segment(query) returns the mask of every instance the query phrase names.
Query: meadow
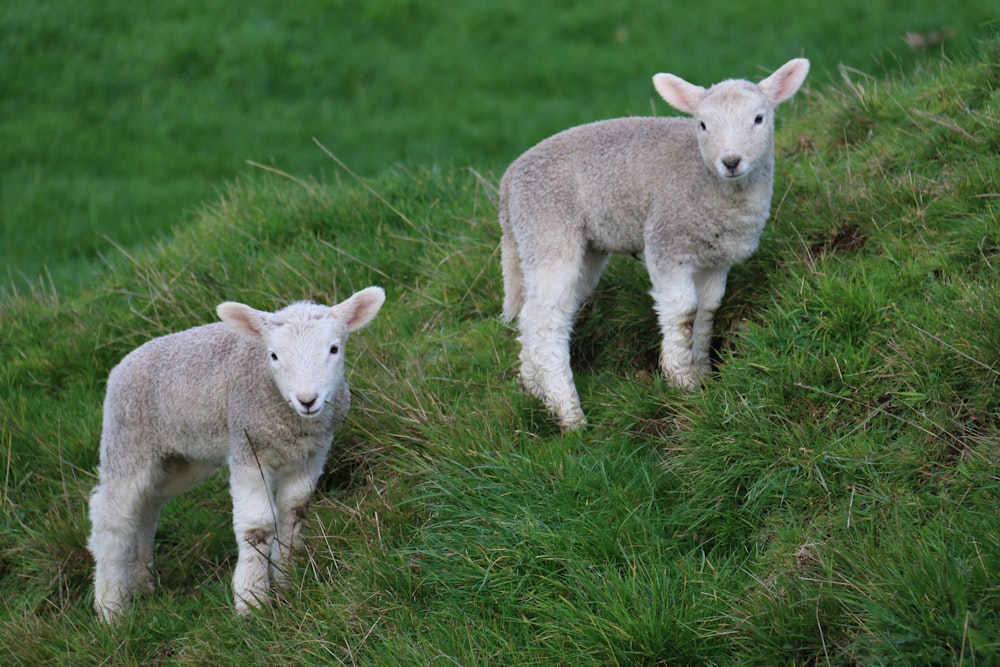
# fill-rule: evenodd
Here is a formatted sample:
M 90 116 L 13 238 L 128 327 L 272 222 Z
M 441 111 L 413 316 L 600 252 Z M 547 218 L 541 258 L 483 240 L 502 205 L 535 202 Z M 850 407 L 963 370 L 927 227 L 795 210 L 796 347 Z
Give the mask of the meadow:
M 644 268 L 632 258 L 616 258 L 579 316 L 573 341 L 574 369 L 590 427 L 565 436 L 516 382 L 516 334 L 502 323 L 495 187 L 506 163 L 536 140 L 575 121 L 651 110 L 649 52 L 660 53 L 668 12 L 652 8 L 641 21 L 626 2 L 563 11 L 541 5 L 368 3 L 351 24 L 354 65 L 384 61 L 356 91 L 359 100 L 388 96 L 348 112 L 282 70 L 321 41 L 333 5 L 300 10 L 295 34 L 276 7 L 242 13 L 219 3 L 200 10 L 148 9 L 164 30 L 141 31 L 142 21 L 113 3 L 65 7 L 75 24 L 19 4 L 0 9 L 5 27 L 18 18 L 98 48 L 87 26 L 131 25 L 131 51 L 110 35 L 98 51 L 74 50 L 95 72 L 46 82 L 2 76 L 4 150 L 35 156 L 4 171 L 4 248 L 38 246 L 12 273 L 0 306 L 0 502 L 0 655 L 4 664 L 677 665 L 990 665 L 1000 663 L 1000 393 L 1000 289 L 996 278 L 1000 256 L 1000 41 L 986 24 L 987 6 L 950 5 L 919 31 L 953 26 L 956 41 L 914 52 L 896 42 L 913 12 L 859 3 L 838 11 L 880 19 L 843 33 L 820 5 L 793 21 L 765 2 L 766 16 L 733 15 L 756 28 L 783 20 L 766 39 L 699 50 L 691 69 L 657 65 L 703 83 L 734 74 L 753 77 L 801 52 L 815 61 L 806 95 L 779 109 L 775 206 L 759 252 L 734 270 L 716 328 L 714 377 L 692 395 L 666 388 L 655 369 L 658 339 Z M 369 283 L 385 286 L 389 299 L 378 319 L 346 346 L 354 403 L 315 497 L 305 551 L 277 603 L 246 620 L 233 614 L 229 582 L 236 556 L 225 477 L 214 477 L 164 510 L 157 545 L 159 585 L 119 627 L 101 627 L 93 614 L 86 500 L 95 477 L 104 380 L 124 353 L 153 336 L 212 320 L 215 305 L 228 298 L 271 309 L 300 298 L 332 302 Z M 211 91 L 221 71 L 247 84 L 244 112 L 170 97 L 169 75 L 143 70 L 143 58 L 172 53 L 180 33 L 208 19 L 191 44 L 232 44 L 223 38 L 254 26 L 275 38 L 270 50 L 188 54 L 190 88 Z M 90 93 L 129 71 L 165 114 L 133 144 L 113 140 L 139 127 L 129 106 L 87 107 Z M 690 53 L 699 19 L 692 14 L 672 34 Z M 206 120 L 201 139 L 177 128 L 186 115 Z M 29 116 L 82 138 L 28 130 Z M 11 100 L 62 100 L 15 114 Z M 431 51 L 456 49 L 447 67 L 430 67 Z M 24 66 L 4 39 L 0 67 Z M 298 101 L 326 99 L 304 123 Z M 36 229 L 9 230 L 14 211 Z M 97 177 L 130 194 L 119 202 Z M 129 65 L 115 75 L 105 51 Z M 511 21 L 529 35 L 518 50 Z M 342 46 L 322 63 L 336 71 Z M 31 274 L 50 262 L 51 281 Z
M 372 178 L 393 164 L 499 168 L 535 142 L 565 127 L 602 117 L 669 112 L 653 93 L 650 76 L 664 70 L 704 83 L 735 76 L 757 76 L 798 55 L 813 59 L 815 89 L 837 78 L 840 64 L 874 75 L 897 74 L 928 58 L 966 54 L 1000 12 L 987 0 L 809 2 L 792 8 L 775 0 L 755 3 L 752 10 L 721 0 L 692 4 L 628 0 L 540 3 L 526 0 L 453 2 L 308 0 L 291 5 L 273 0 L 152 3 L 117 0 L 94 3 L 54 0 L 38 3 L 13 0 L 0 7 L 0 209 L 0 292 L 53 282 L 58 288 L 79 286 L 116 246 L 135 247 L 165 236 L 174 225 L 187 223 L 202 203 L 216 198 L 226 182 L 263 164 L 300 176 L 334 180 L 342 173 L 311 141 L 317 137 L 359 174 Z M 903 41 L 910 30 L 927 37 L 945 31 L 952 38 L 913 49 Z

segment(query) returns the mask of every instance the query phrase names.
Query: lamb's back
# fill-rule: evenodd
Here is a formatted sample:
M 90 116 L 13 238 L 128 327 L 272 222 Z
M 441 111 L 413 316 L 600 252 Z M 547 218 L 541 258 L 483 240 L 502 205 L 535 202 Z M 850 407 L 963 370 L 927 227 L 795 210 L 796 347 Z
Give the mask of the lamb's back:
M 724 183 L 704 164 L 698 144 L 698 122 L 692 118 L 629 117 L 591 123 L 571 128 L 546 139 L 520 156 L 506 172 L 503 205 L 522 246 L 522 253 L 530 257 L 535 248 L 557 247 L 581 239 L 592 247 L 609 252 L 632 253 L 650 250 L 649 243 L 655 243 L 659 253 L 706 265 L 732 264 L 745 258 L 755 247 L 769 208 L 770 184 L 766 178 L 741 184 Z
M 505 175 L 506 206 L 513 225 L 544 226 L 528 232 L 535 235 L 552 234 L 551 243 L 567 235 L 584 234 L 592 245 L 613 252 L 639 252 L 643 245 L 643 230 L 647 221 L 668 203 L 688 199 L 704 171 L 695 134 L 695 120 L 684 118 L 629 117 L 589 123 L 568 129 L 544 140 L 515 160 Z
M 627 117 L 589 123 L 564 130 L 542 141 L 527 151 L 511 164 L 506 176 L 515 188 L 544 189 L 547 183 L 554 189 L 573 188 L 583 197 L 609 197 L 630 198 L 665 180 L 685 181 L 697 178 L 691 167 L 701 163 L 695 130 L 698 123 L 690 118 Z
M 129 353 L 109 374 L 104 410 L 104 426 L 102 440 L 102 457 L 108 447 L 142 447 L 159 456 L 183 452 L 192 457 L 207 460 L 224 459 L 228 445 L 227 411 L 231 392 L 241 386 L 237 380 L 245 373 L 240 366 L 242 341 L 223 323 L 214 323 L 153 339 Z

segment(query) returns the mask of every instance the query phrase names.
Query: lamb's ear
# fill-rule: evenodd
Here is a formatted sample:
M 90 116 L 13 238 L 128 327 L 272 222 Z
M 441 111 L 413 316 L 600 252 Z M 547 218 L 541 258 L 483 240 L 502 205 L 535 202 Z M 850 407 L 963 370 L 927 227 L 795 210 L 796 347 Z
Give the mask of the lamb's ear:
M 344 301 L 332 307 L 333 315 L 347 322 L 347 331 L 350 332 L 365 326 L 376 316 L 385 300 L 385 293 L 382 288 L 372 286 L 359 291 Z
M 256 310 L 246 305 L 235 302 L 225 302 L 217 306 L 217 313 L 221 321 L 241 335 L 253 339 L 259 339 L 263 337 L 268 313 Z
M 760 82 L 758 87 L 776 104 L 782 102 L 796 93 L 801 86 L 809 72 L 810 64 L 806 58 L 797 58 L 791 60 L 777 70 L 771 75 Z
M 685 113 L 693 114 L 706 91 L 703 87 L 692 84 L 674 75 L 660 72 L 653 77 L 653 83 L 656 90 L 665 101 L 675 108 Z

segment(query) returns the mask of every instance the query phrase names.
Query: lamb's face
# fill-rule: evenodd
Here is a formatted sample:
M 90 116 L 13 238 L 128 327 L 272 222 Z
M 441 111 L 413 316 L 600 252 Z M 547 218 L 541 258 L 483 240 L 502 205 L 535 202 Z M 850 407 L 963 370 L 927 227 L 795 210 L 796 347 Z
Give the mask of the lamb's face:
M 264 354 L 276 387 L 292 408 L 304 418 L 314 419 L 322 415 L 337 393 L 344 380 L 344 347 L 348 334 L 368 324 L 379 311 L 386 297 L 381 287 L 370 287 L 359 291 L 337 305 L 330 307 L 304 302 L 296 303 L 274 313 L 256 310 L 247 305 L 235 302 L 224 302 L 217 307 L 218 315 L 233 331 L 252 342 Z
M 695 110 L 699 146 L 705 165 L 723 180 L 739 181 L 747 178 L 762 165 L 770 161 L 773 151 L 774 106 L 771 101 L 756 85 L 743 81 L 728 81 L 715 85 L 707 91 Z
M 742 80 L 727 80 L 706 89 L 686 81 L 672 74 L 660 73 L 653 77 L 654 86 L 663 99 L 680 111 L 692 114 L 697 122 L 698 142 L 706 166 L 721 179 L 737 181 L 748 178 L 773 159 L 774 107 L 798 92 L 809 70 L 809 62 L 802 57 L 791 60 L 757 84 Z
M 302 417 L 312 419 L 319 417 L 335 395 L 344 378 L 344 348 L 347 338 L 347 328 L 344 322 L 328 314 L 330 308 L 321 308 L 326 312 L 304 319 L 292 319 L 284 322 L 276 316 L 263 337 L 270 370 L 276 386 L 291 407 Z

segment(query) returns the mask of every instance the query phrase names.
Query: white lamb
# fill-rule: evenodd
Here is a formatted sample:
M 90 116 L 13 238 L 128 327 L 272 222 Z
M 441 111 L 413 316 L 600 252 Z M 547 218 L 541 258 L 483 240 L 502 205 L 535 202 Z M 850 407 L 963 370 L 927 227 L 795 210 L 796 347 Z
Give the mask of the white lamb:
M 667 381 L 679 389 L 693 389 L 710 369 L 709 348 L 714 313 L 721 303 L 730 266 L 748 258 L 757 246 L 770 209 L 774 167 L 773 123 L 775 106 L 796 93 L 810 69 L 807 59 L 793 59 L 758 84 L 742 80 L 727 80 L 706 89 L 669 74 L 656 74 L 652 83 L 665 101 L 694 118 L 629 117 L 577 126 L 546 139 L 520 156 L 507 170 L 501 182 L 499 219 L 502 230 L 502 262 L 505 296 L 502 316 L 507 322 L 519 317 L 520 377 L 525 389 L 542 400 L 566 431 L 587 423 L 573 382 L 568 343 L 575 314 L 600 277 L 610 253 L 644 254 L 663 339 L 659 364 Z
M 280 586 L 291 550 L 299 546 L 311 496 L 332 443 L 334 428 L 342 422 L 350 406 L 350 393 L 344 378 L 344 349 L 349 333 L 371 322 L 385 301 L 384 290 L 371 286 L 332 307 L 300 302 L 271 314 L 229 301 L 216 308 L 221 321 L 151 340 L 127 355 L 111 372 L 108 379 L 100 453 L 100 479 L 90 498 L 91 535 L 88 546 L 95 559 L 95 607 L 101 619 L 112 622 L 127 611 L 134 592 L 154 589 L 153 548 L 158 517 L 166 500 L 188 490 L 222 465 L 228 463 L 238 555 L 233 582 L 236 610 L 244 615 L 268 600 L 271 579 Z

